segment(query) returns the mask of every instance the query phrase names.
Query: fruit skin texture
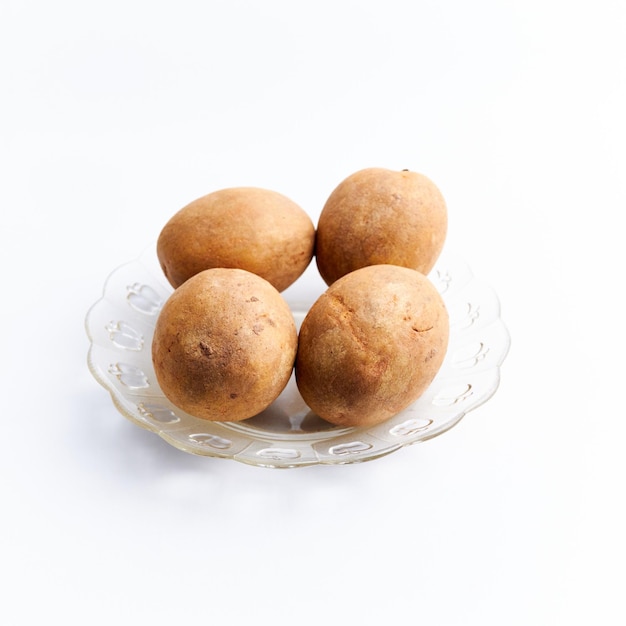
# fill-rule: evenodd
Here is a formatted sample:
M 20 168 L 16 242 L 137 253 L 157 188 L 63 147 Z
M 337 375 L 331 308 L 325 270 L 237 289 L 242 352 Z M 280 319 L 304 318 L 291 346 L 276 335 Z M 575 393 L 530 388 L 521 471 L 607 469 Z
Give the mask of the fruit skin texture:
M 216 268 L 198 273 L 174 291 L 165 304 L 157 320 L 152 345 L 152 358 L 157 380 L 165 396 L 177 407 L 194 416 L 208 420 L 237 421 L 251 417 L 265 409 L 276 399 L 286 385 L 291 375 L 297 348 L 297 330 L 289 306 L 279 293 L 269 282 L 245 270 Z
M 192 276 L 205 269 L 220 267 L 244 269 L 265 278 L 279 291 L 283 291 L 302 274 L 312 259 L 315 239 L 315 228 L 311 219 L 299 205 L 278 192 L 254 187 L 235 187 L 215 191 L 193 201 L 174 214 L 162 229 L 157 241 L 157 255 L 164 273 L 171 285 L 175 288 Z
M 330 195 L 323 208 L 317 225 L 316 262 L 322 278 L 329 285 L 342 276 L 361 267 L 378 264 L 394 264 L 417 270 L 427 275 L 434 265 L 443 247 L 447 232 L 447 208 L 442 194 L 432 181 L 422 174 L 405 170 L 397 171 L 381 168 L 367 168 L 354 173 L 339 184 Z
M 392 265 L 376 265 L 359 269 L 334 282 L 310 309 L 301 326 L 295 367 L 296 381 L 302 397 L 312 410 L 327 421 L 340 426 L 366 426 L 380 423 L 398 413 L 417 399 L 428 387 L 440 368 L 447 349 L 449 333 L 449 317 L 442 298 L 428 278 L 414 270 Z

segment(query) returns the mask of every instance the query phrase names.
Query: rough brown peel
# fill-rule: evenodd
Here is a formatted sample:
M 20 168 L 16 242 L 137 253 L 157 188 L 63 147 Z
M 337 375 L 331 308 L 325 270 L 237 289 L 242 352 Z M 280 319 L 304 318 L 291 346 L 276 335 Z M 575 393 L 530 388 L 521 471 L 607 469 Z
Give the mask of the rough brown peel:
M 344 426 L 363 426 L 379 423 L 395 415 L 413 402 L 426 390 L 441 367 L 448 346 L 449 328 L 448 314 L 440 295 L 427 277 L 417 271 L 397 266 L 384 264 L 365 267 L 348 274 L 334 282 L 314 304 L 301 326 L 296 364 L 296 382 L 305 402 L 321 417 L 334 424 Z
M 166 302 L 157 320 L 152 345 L 152 358 L 158 382 L 166 397 L 180 409 L 199 418 L 222 421 L 237 421 L 254 416 L 269 406 L 280 394 L 291 376 L 297 347 L 297 331 L 290 309 L 276 289 L 264 279 L 245 270 L 216 268 L 198 273 L 176 289 Z
M 315 229 L 311 219 L 299 205 L 278 192 L 254 187 L 238 187 L 218 190 L 195 200 L 173 215 L 163 228 L 157 242 L 157 254 L 164 273 L 174 288 L 204 269 L 220 267 L 244 269 L 265 278 L 279 291 L 283 291 L 302 274 L 311 261 L 314 249 Z
M 329 285 L 345 274 L 365 266 L 379 264 L 395 264 L 428 274 L 434 265 L 443 247 L 447 232 L 447 209 L 443 196 L 433 182 L 424 175 L 406 170 L 398 171 L 381 168 L 367 168 L 354 173 L 339 184 L 328 198 L 321 212 L 317 227 L 316 260 L 320 274 Z

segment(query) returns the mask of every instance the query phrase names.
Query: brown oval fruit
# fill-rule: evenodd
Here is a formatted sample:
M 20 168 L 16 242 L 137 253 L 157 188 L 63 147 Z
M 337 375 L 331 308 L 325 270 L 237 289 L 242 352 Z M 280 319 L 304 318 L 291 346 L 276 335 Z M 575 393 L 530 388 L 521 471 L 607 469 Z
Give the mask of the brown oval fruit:
M 343 426 L 365 426 L 379 423 L 398 413 L 417 399 L 428 387 L 440 368 L 447 349 L 449 333 L 448 314 L 442 298 L 428 278 L 416 271 L 394 265 L 375 265 L 356 270 L 333 283 L 310 309 L 301 326 L 295 369 L 297 385 L 304 400 L 314 412 L 329 422 Z
M 176 288 L 192 276 L 206 269 L 218 267 L 245 269 L 269 281 L 278 291 L 283 291 L 303 273 L 312 259 L 314 247 L 315 229 L 311 219 L 300 206 L 288 198 L 274 191 L 252 187 L 239 187 L 219 190 L 197 199 L 178 211 L 164 226 L 157 241 L 157 254 L 162 268 L 169 282 Z
M 443 196 L 433 182 L 424 175 L 406 170 L 396 171 L 380 168 L 367 168 L 354 173 L 339 184 L 327 199 L 318 220 L 316 247 L 316 261 L 321 276 L 329 285 L 345 274 L 365 266 L 379 264 L 392 264 L 414 269 L 426 275 L 432 269 L 443 247 L 447 232 L 447 209 Z
M 245 270 L 217 268 L 198 273 L 173 292 L 158 317 L 152 344 L 152 358 L 156 376 L 162 391 L 173 404 L 191 415 L 208 420 L 237 421 L 251 417 L 262 411 L 276 399 L 286 385 L 291 375 L 297 348 L 297 332 L 293 317 L 285 300 L 269 282 Z

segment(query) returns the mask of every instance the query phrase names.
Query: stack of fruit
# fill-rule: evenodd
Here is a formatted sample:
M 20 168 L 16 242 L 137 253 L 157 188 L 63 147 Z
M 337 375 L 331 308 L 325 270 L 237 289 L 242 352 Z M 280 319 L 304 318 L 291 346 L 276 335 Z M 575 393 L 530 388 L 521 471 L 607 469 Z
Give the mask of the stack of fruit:
M 330 423 L 343 426 L 362 426 L 380 423 L 406 408 L 424 392 L 440 369 L 448 345 L 449 321 L 443 300 L 427 276 L 442 250 L 447 230 L 447 209 L 442 195 L 430 179 L 416 172 L 370 168 L 353 173 L 334 189 L 323 208 L 316 228 L 304 209 L 275 191 L 249 187 L 223 189 L 199 198 L 176 213 L 161 230 L 157 245 L 160 264 L 174 290 L 158 317 L 152 345 L 152 358 L 160 388 L 173 404 L 191 415 L 208 420 L 238 421 L 250 418 L 268 407 L 282 393 L 294 370 L 298 389 L 311 410 Z M 328 288 L 310 308 L 298 333 L 291 311 L 281 292 L 300 278 L 313 259 Z

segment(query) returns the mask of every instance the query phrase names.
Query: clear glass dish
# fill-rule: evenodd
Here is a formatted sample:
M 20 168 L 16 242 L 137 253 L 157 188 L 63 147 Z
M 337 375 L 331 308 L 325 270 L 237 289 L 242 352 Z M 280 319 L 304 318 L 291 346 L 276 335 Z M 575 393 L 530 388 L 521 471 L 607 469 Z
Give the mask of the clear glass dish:
M 106 281 L 102 296 L 89 310 L 85 322 L 89 339 L 88 366 L 96 380 L 110 392 L 115 407 L 132 422 L 155 433 L 180 450 L 199 455 L 229 459 L 260 467 L 289 468 L 321 464 L 345 464 L 375 459 L 408 445 L 427 440 L 448 430 L 494 394 L 499 384 L 501 366 L 510 345 L 510 336 L 500 317 L 499 301 L 494 291 L 475 278 L 466 264 L 443 255 L 429 276 L 442 295 L 450 315 L 451 332 L 447 355 L 438 374 L 427 390 L 414 404 L 382 424 L 364 428 L 335 427 L 318 417 L 307 407 L 299 393 L 293 376 L 279 398 L 265 411 L 243 422 L 209 422 L 184 413 L 168 401 L 157 384 L 151 360 L 151 345 L 154 326 L 161 307 L 172 291 L 160 268 L 154 247 L 150 247 L 138 258 L 115 269 Z M 314 261 L 305 274 L 282 294 L 290 305 L 298 328 L 312 304 L 326 287 L 315 271 Z

